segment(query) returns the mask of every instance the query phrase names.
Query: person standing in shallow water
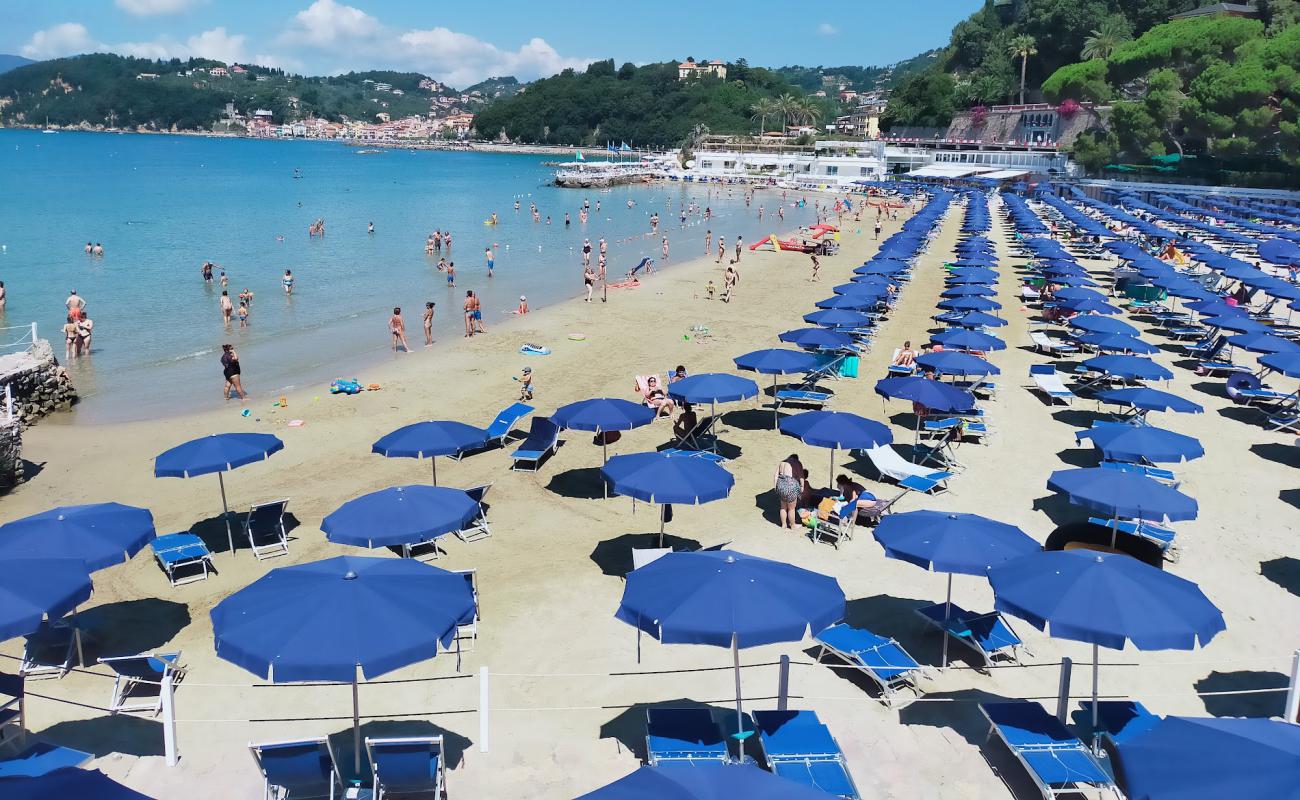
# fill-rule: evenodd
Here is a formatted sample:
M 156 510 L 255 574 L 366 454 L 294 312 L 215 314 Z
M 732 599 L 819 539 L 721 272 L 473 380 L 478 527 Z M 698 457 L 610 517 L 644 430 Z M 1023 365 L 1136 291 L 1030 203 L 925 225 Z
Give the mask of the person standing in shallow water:
M 238 356 L 231 344 L 222 344 L 222 350 L 221 363 L 223 367 L 223 374 L 225 381 L 223 389 L 224 399 L 229 400 L 232 388 L 241 400 L 247 399 L 247 394 L 242 386 L 242 371 Z
M 392 316 L 389 321 L 389 328 L 392 339 L 392 346 L 394 353 L 398 352 L 399 344 L 404 352 L 409 352 L 410 348 L 405 335 L 405 326 L 400 307 L 394 307 Z

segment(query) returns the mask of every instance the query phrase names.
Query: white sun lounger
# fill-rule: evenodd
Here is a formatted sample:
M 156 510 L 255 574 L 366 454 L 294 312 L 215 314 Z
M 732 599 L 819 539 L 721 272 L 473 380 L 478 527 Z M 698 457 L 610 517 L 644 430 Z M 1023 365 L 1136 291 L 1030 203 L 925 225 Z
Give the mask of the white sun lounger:
M 1032 331 L 1030 334 L 1031 340 L 1039 351 L 1044 353 L 1051 354 L 1074 353 L 1078 352 L 1078 348 L 1062 340 L 1058 339 L 1040 331 Z
M 916 483 L 928 484 L 924 491 L 938 493 L 947 490 L 947 481 L 954 473 L 934 470 L 934 469 L 907 461 L 888 445 L 883 445 L 862 451 L 883 477 L 888 477 L 900 483 L 911 480 Z
M 1030 365 L 1029 375 L 1038 389 L 1044 393 L 1052 404 L 1057 400 L 1061 400 L 1068 405 L 1072 404 L 1075 395 L 1065 384 L 1054 365 L 1048 364 Z

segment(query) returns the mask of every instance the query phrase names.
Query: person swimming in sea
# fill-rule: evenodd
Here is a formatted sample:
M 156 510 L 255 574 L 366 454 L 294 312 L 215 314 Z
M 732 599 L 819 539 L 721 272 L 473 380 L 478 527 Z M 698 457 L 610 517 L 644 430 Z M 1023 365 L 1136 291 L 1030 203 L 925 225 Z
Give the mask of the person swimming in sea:
M 286 269 L 282 279 L 282 283 L 286 296 L 291 296 L 293 293 L 295 281 L 290 269 Z

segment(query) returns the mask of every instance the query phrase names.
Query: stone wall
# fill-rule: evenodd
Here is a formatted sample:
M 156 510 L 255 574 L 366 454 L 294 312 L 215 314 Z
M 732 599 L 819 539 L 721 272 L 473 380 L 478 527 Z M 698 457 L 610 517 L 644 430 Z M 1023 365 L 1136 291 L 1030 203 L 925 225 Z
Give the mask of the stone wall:
M 11 422 L 0 420 L 0 492 L 6 492 L 21 483 L 24 477 L 23 461 L 21 456 L 22 426 L 17 420 Z
M 0 404 L 3 403 L 3 390 L 6 385 L 12 393 L 15 416 L 22 426 L 29 426 L 48 414 L 69 408 L 77 399 L 77 393 L 66 370 L 59 364 L 48 341 L 38 340 L 28 351 L 0 356 Z M 0 405 L 0 417 L 5 409 Z

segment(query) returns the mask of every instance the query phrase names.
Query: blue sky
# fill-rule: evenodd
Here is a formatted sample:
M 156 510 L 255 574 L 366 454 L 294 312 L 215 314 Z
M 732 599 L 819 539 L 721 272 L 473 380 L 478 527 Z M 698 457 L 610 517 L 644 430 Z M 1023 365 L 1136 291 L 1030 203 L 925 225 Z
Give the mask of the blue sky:
M 424 72 L 460 88 L 490 75 L 513 74 L 526 81 L 599 58 L 641 63 L 693 57 L 731 60 L 744 56 L 755 65 L 818 64 L 887 64 L 946 43 L 951 26 L 981 5 L 981 0 L 927 0 L 919 4 L 873 0 L 827 5 L 827 11 L 799 14 L 801 4 L 771 0 L 705 0 L 689 4 L 618 2 L 573 3 L 502 0 L 451 3 L 440 0 L 1 0 L 0 5 L 0 51 L 45 59 L 93 50 L 153 57 L 194 56 L 272 64 L 312 75 L 355 69 L 386 68 Z

